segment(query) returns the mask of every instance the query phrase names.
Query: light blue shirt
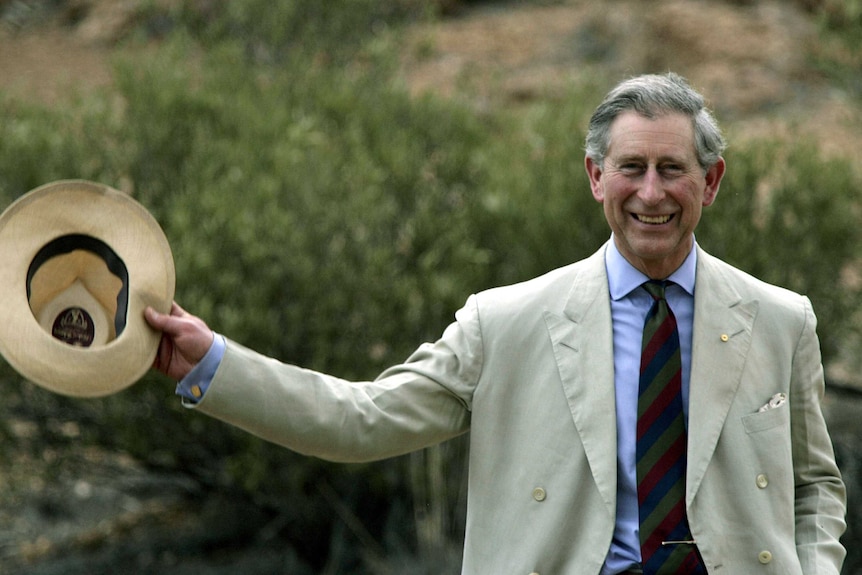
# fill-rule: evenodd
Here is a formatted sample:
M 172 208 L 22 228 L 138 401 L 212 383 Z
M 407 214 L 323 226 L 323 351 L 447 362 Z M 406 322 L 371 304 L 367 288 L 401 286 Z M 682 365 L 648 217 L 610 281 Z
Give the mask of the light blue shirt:
M 198 402 L 206 392 L 219 366 L 224 355 L 226 344 L 223 336 L 215 333 L 212 345 L 204 357 L 177 385 L 176 394 L 182 397 L 184 404 L 192 405 Z
M 640 561 L 639 524 L 636 481 L 636 421 L 642 335 L 645 318 L 652 304 L 652 297 L 640 286 L 650 278 L 630 265 L 611 241 L 606 252 L 606 265 L 609 282 L 613 328 L 614 363 L 618 446 L 617 444 L 617 511 L 614 537 L 601 575 L 613 575 L 638 566 Z M 666 288 L 666 299 L 677 320 L 680 338 L 682 366 L 682 395 L 684 412 L 687 422 L 690 373 L 696 258 L 694 246 L 683 264 L 668 279 L 675 283 Z

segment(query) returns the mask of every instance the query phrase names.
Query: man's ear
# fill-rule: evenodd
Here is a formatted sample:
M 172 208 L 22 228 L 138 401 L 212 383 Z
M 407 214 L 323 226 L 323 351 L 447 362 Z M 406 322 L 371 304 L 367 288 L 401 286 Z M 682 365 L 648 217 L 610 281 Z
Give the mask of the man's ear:
M 602 203 L 604 200 L 604 193 L 601 181 L 603 170 L 601 165 L 588 156 L 585 159 L 585 168 L 590 181 L 590 185 L 593 197 L 597 202 Z
M 706 185 L 703 196 L 703 206 L 709 206 L 715 201 L 726 166 L 725 160 L 719 156 L 719 160 L 705 174 Z

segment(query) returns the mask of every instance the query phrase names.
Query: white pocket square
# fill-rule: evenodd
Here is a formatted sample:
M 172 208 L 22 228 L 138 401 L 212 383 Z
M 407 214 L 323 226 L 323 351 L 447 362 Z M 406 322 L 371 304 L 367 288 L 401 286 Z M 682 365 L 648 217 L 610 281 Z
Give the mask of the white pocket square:
M 786 402 L 786 393 L 777 393 L 771 397 L 769 401 L 758 409 L 758 412 L 763 412 L 772 409 L 776 408 L 782 405 Z

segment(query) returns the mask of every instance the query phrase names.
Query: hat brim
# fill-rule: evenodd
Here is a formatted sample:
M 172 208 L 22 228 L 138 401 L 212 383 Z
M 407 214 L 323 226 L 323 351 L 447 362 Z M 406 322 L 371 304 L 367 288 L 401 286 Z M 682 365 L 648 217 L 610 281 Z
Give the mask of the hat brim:
M 20 197 L 0 215 L 0 314 L 0 353 L 18 373 L 34 383 L 59 394 L 81 397 L 98 397 L 118 392 L 139 380 L 151 367 L 158 349 L 161 334 L 148 325 L 142 313 L 147 306 L 168 314 L 174 297 L 175 271 L 171 249 L 162 229 L 150 213 L 128 195 L 103 185 L 81 180 L 66 180 L 46 184 Z M 120 335 L 103 345 L 77 347 L 56 339 L 41 326 L 31 310 L 27 292 L 28 268 L 36 255 L 47 243 L 67 235 L 81 235 L 93 237 L 108 245 L 124 263 L 128 272 L 128 294 L 126 324 Z

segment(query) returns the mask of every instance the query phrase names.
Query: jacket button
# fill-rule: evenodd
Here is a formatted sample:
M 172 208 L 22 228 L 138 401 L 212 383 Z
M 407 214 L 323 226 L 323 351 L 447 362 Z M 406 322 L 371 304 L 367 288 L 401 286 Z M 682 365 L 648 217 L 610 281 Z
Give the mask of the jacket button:
M 535 500 L 539 502 L 546 500 L 546 492 L 542 487 L 537 487 L 533 490 L 532 495 Z M 535 573 L 531 575 L 536 575 Z
M 769 482 L 768 477 L 764 474 L 758 474 L 756 478 L 756 482 L 757 486 L 761 489 L 763 489 L 767 487 Z
M 771 562 L 772 556 L 771 552 L 767 550 L 762 550 L 758 555 L 758 559 L 761 564 L 767 564 Z

